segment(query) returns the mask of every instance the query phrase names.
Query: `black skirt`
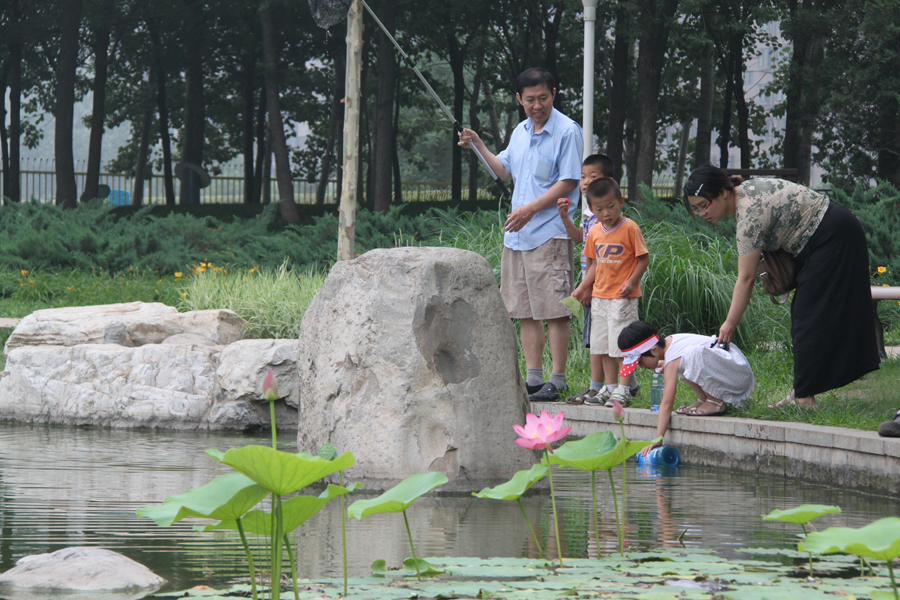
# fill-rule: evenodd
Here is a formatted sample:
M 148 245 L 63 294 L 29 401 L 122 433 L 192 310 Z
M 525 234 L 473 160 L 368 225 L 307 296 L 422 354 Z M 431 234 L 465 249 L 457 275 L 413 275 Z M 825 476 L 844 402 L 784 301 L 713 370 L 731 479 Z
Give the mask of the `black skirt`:
M 797 258 L 799 270 L 797 278 L 798 283 L 791 305 L 791 330 L 794 358 L 794 388 L 796 397 L 803 398 L 841 387 L 878 368 L 880 360 L 876 342 L 870 284 L 867 243 L 864 233 L 856 217 L 841 205 L 831 202 L 819 226 Z

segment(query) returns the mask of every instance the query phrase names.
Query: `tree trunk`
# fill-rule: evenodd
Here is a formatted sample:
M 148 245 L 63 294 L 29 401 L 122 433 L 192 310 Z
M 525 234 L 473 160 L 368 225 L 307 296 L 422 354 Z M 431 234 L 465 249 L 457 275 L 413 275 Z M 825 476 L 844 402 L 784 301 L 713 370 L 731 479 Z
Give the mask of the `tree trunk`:
M 355 231 L 358 190 L 359 148 L 359 124 L 361 91 L 360 80 L 362 67 L 361 60 L 363 42 L 361 4 L 358 0 L 352 0 L 349 10 L 346 43 L 347 66 L 345 88 L 346 92 L 343 135 L 342 170 L 343 185 L 340 201 L 337 260 L 348 260 L 354 258 L 355 250 Z
M 565 5 L 564 1 L 558 1 L 553 8 L 552 14 L 552 18 L 548 18 L 545 12 L 542 25 L 544 35 L 545 67 L 553 76 L 557 84 L 557 93 L 554 99 L 554 106 L 558 110 L 562 108 L 564 97 L 564 93 L 561 89 L 560 79 L 558 69 L 558 51 L 557 47 L 559 35 L 559 30 Z
M 333 166 L 332 164 L 336 147 L 342 134 L 343 124 L 343 108 L 345 69 L 346 63 L 342 44 L 335 44 L 331 50 L 334 76 L 331 109 L 329 119 L 329 134 L 324 155 L 321 162 L 320 177 L 316 192 L 316 205 L 324 204 L 328 186 Z M 340 181 L 340 172 L 338 171 L 336 179 Z M 395 153 L 397 144 L 393 144 Z M 396 102 L 397 108 L 400 102 Z
M 612 161 L 614 168 L 614 179 L 621 181 L 623 173 L 624 133 L 628 92 L 628 75 L 630 71 L 629 49 L 632 44 L 631 19 L 628 13 L 627 6 L 628 0 L 619 0 L 616 12 L 615 39 L 613 53 L 610 101 L 607 134 L 607 147 L 606 152 Z
M 638 112 L 636 120 L 636 153 L 634 177 L 629 176 L 629 193 L 634 187 L 634 195 L 630 197 L 632 203 L 638 199 L 637 184 L 652 185 L 657 139 L 657 121 L 659 101 L 659 94 L 670 28 L 679 0 L 642 0 L 641 5 L 646 21 L 639 43 L 639 52 L 637 66 L 637 106 Z
M 7 111 L 6 108 L 6 102 L 0 102 L 0 168 L 2 180 L 2 188 L 0 188 L 0 197 L 9 198 L 9 178 L 10 168 L 8 138 L 8 132 L 6 124 Z M 9 65 L 4 62 L 1 70 L 0 68 L 0 97 L 5 99 L 8 86 L 8 79 Z
M 398 205 L 403 204 L 402 187 L 402 182 L 398 147 L 400 115 L 400 101 L 394 102 L 393 137 L 395 141 L 393 145 L 392 163 L 394 184 L 394 203 Z M 398 67 L 396 78 L 396 86 L 395 97 L 400 98 L 401 87 L 400 84 L 400 72 Z
M 243 200 L 245 204 L 258 203 L 258 197 L 254 195 L 256 184 L 254 176 L 254 130 L 256 111 L 256 100 L 255 96 L 257 79 L 255 65 L 256 65 L 257 51 L 255 46 L 248 49 L 244 57 L 243 74 L 243 89 L 242 140 L 243 174 L 244 183 L 243 188 Z
M 172 164 L 171 142 L 169 128 L 167 93 L 167 73 L 163 65 L 161 39 L 153 21 L 149 19 L 146 21 L 153 51 L 153 58 L 156 69 L 156 84 L 157 88 L 156 99 L 161 143 L 163 155 L 163 176 L 166 201 L 166 206 L 174 206 L 176 202 L 174 187 L 174 178 Z
M 379 27 L 377 34 L 377 73 L 378 85 L 376 94 L 374 126 L 374 153 L 372 159 L 374 169 L 372 194 L 373 211 L 386 214 L 391 204 L 392 190 L 392 167 L 394 139 L 393 114 L 396 68 L 393 44 Z M 397 0 L 383 0 L 379 5 L 381 22 L 393 35 L 398 6 Z
M 4 170 L 4 194 L 13 202 L 21 202 L 20 159 L 21 137 L 21 107 L 22 85 L 22 52 L 21 41 L 17 37 L 9 41 L 9 53 L 8 57 L 9 75 L 9 139 L 8 143 L 9 151 L 9 168 Z M 17 22 L 19 17 L 18 12 L 18 2 L 12 2 L 9 21 Z
M 454 93 L 453 104 L 453 116 L 460 124 L 463 120 L 465 81 L 464 67 L 467 50 L 467 46 L 460 47 L 457 37 L 459 32 L 455 30 L 447 32 L 447 45 L 449 62 L 453 78 Z M 451 126 L 450 130 L 452 163 L 451 174 L 451 202 L 458 204 L 462 198 L 462 148 L 457 144 L 458 140 L 457 133 Z
M 686 119 L 680 124 L 682 128 L 678 159 L 676 167 L 676 174 L 673 194 L 675 198 L 680 198 L 682 194 L 686 165 L 688 148 L 690 137 L 690 131 L 693 119 Z
M 697 132 L 692 164 L 692 169 L 711 162 L 712 130 L 712 122 L 715 84 L 715 68 L 713 56 L 714 48 L 710 42 L 700 61 L 700 89 L 698 102 Z
M 277 58 L 275 33 L 271 4 L 267 4 L 258 11 L 262 27 L 263 50 L 265 67 L 266 92 L 270 138 L 275 158 L 276 174 L 280 203 L 280 215 L 286 222 L 293 223 L 299 221 L 299 212 L 294 199 L 291 171 L 282 115 L 280 109 L 280 103 L 276 64 Z
M 881 94 L 877 105 L 879 126 L 878 130 L 881 141 L 879 145 L 876 166 L 876 177 L 885 180 L 896 187 L 900 187 L 900 104 L 896 95 L 892 94 Z
M 95 73 L 94 73 L 91 124 L 87 167 L 84 191 L 82 195 L 82 199 L 90 200 L 98 197 L 99 181 L 102 153 L 102 142 L 104 131 L 106 108 L 106 91 L 109 56 L 108 52 L 110 36 L 110 29 L 109 16 L 113 10 L 112 2 L 108 0 L 103 5 L 103 13 L 96 34 L 94 48 Z
M 259 97 L 256 118 L 256 157 L 253 194 L 255 203 L 268 203 L 268 199 L 263 202 L 264 186 L 268 186 L 267 182 L 270 174 L 270 165 L 267 161 L 270 154 L 267 132 L 267 122 L 265 86 L 264 79 L 259 77 L 258 81 Z M 268 187 L 266 187 L 266 198 L 268 198 Z
M 724 169 L 728 168 L 729 162 L 729 151 L 731 131 L 732 105 L 733 87 L 726 84 L 724 88 L 724 98 L 723 105 L 722 124 L 720 128 L 718 142 L 720 153 L 719 166 Z M 724 62 L 726 62 L 726 82 L 732 80 L 732 62 L 726 58 Z
M 60 16 L 60 34 L 59 51 L 57 59 L 57 86 L 55 118 L 56 200 L 56 204 L 69 209 L 77 207 L 77 189 L 75 176 L 73 148 L 73 130 L 76 74 L 79 42 L 78 36 L 81 19 L 82 0 L 65 0 Z
M 744 33 L 740 32 L 732 35 L 730 39 L 732 67 L 733 76 L 732 81 L 733 90 L 738 120 L 738 137 L 740 152 L 740 164 L 742 169 L 749 169 L 751 165 L 751 148 L 749 136 L 749 109 L 746 102 L 744 92 L 743 61 L 743 47 Z
M 478 133 L 480 130 L 480 121 L 478 115 L 478 105 L 480 94 L 484 68 L 484 46 L 483 39 L 479 46 L 479 54 L 477 58 L 477 64 L 475 76 L 473 82 L 469 105 L 469 127 Z M 480 162 L 475 152 L 469 151 L 469 188 L 468 199 L 471 203 L 477 200 L 478 185 Z
M 188 18 L 190 22 L 187 27 L 185 49 L 185 94 L 184 117 L 181 140 L 181 161 L 202 167 L 203 159 L 206 117 L 205 112 L 203 53 L 204 49 L 203 34 L 206 25 L 203 10 L 203 4 L 185 0 L 189 5 Z M 180 189 L 180 204 L 200 204 L 199 187 L 195 185 L 187 185 L 183 180 Z
M 152 98 L 153 94 L 154 80 L 156 76 L 155 69 L 151 67 L 151 72 L 143 114 L 138 152 L 137 163 L 135 169 L 135 177 L 133 190 L 131 201 L 131 206 L 141 206 L 143 203 L 144 184 L 147 177 L 147 172 L 149 153 L 149 145 L 150 135 L 153 123 L 153 103 Z

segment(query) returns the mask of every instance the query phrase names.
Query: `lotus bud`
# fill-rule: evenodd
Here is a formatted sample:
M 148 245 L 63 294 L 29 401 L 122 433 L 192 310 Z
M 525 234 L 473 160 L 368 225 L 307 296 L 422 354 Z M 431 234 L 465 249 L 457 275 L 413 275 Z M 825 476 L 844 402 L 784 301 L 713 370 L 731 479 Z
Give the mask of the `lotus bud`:
M 623 406 L 615 399 L 613 407 L 613 412 L 615 420 L 620 423 L 624 422 L 625 412 Z
M 274 402 L 279 396 L 277 384 L 273 371 L 268 369 L 263 382 L 263 398 L 270 402 Z

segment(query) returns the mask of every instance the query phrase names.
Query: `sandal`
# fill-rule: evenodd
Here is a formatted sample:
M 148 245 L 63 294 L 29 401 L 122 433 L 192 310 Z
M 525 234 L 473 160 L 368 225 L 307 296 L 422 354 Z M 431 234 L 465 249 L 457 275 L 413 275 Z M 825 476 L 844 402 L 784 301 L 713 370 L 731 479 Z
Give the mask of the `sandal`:
M 565 400 L 566 403 L 570 405 L 579 405 L 583 404 L 588 400 L 597 396 L 600 392 L 600 390 L 593 389 L 589 387 L 576 395 L 567 397 Z
M 723 401 L 719 401 L 711 399 L 706 399 L 703 404 L 709 403 L 716 407 L 716 410 L 708 411 L 702 411 L 700 407 L 694 408 L 686 407 L 689 409 L 682 413 L 680 413 L 686 416 L 719 416 L 725 414 L 726 410 L 726 403 Z
M 817 409 L 818 407 L 814 395 L 810 402 L 804 403 L 799 402 L 795 395 L 794 389 L 782 400 L 777 402 L 772 405 L 768 405 L 768 408 L 774 409 L 778 409 L 795 406 L 801 408 L 806 408 Z
M 682 406 L 675 410 L 675 414 L 690 414 L 690 412 L 697 409 L 705 403 L 706 401 L 698 399 L 693 404 L 689 405 Z

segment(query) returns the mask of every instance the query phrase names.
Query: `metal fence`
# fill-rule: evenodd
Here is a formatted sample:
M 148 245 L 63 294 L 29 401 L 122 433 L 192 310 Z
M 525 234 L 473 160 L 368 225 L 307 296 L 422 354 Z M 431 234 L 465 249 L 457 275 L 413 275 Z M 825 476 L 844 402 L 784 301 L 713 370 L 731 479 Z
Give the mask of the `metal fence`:
M 23 159 L 20 173 L 21 199 L 42 202 L 54 202 L 56 195 L 55 161 L 51 159 Z M 239 204 L 244 202 L 244 180 L 242 175 L 219 174 L 211 176 L 211 184 L 200 192 L 201 204 Z M 451 184 L 447 182 L 426 182 L 404 181 L 402 185 L 403 202 L 446 201 L 451 200 Z M 134 176 L 125 174 L 101 173 L 99 183 L 109 186 L 111 192 L 109 200 L 112 205 L 129 204 L 134 190 Z M 164 179 L 159 173 L 146 178 L 143 193 L 143 204 L 165 204 Z M 315 204 L 318 182 L 294 180 L 293 184 L 295 201 L 302 204 Z M 653 184 L 654 193 L 662 196 L 671 195 L 674 187 L 669 178 L 661 178 Z M 331 179 L 326 186 L 324 202 L 331 204 L 339 203 L 337 182 Z M 76 186 L 83 191 L 86 178 L 86 161 L 76 161 Z M 495 197 L 491 190 L 479 187 L 477 200 L 488 200 Z M 276 180 L 271 178 L 271 195 L 274 202 L 279 200 Z M 180 192 L 180 181 L 176 178 L 174 182 L 176 199 Z M 463 194 L 465 200 L 468 196 L 468 187 L 464 185 Z M 0 182 L 7 175 L 0 169 Z

